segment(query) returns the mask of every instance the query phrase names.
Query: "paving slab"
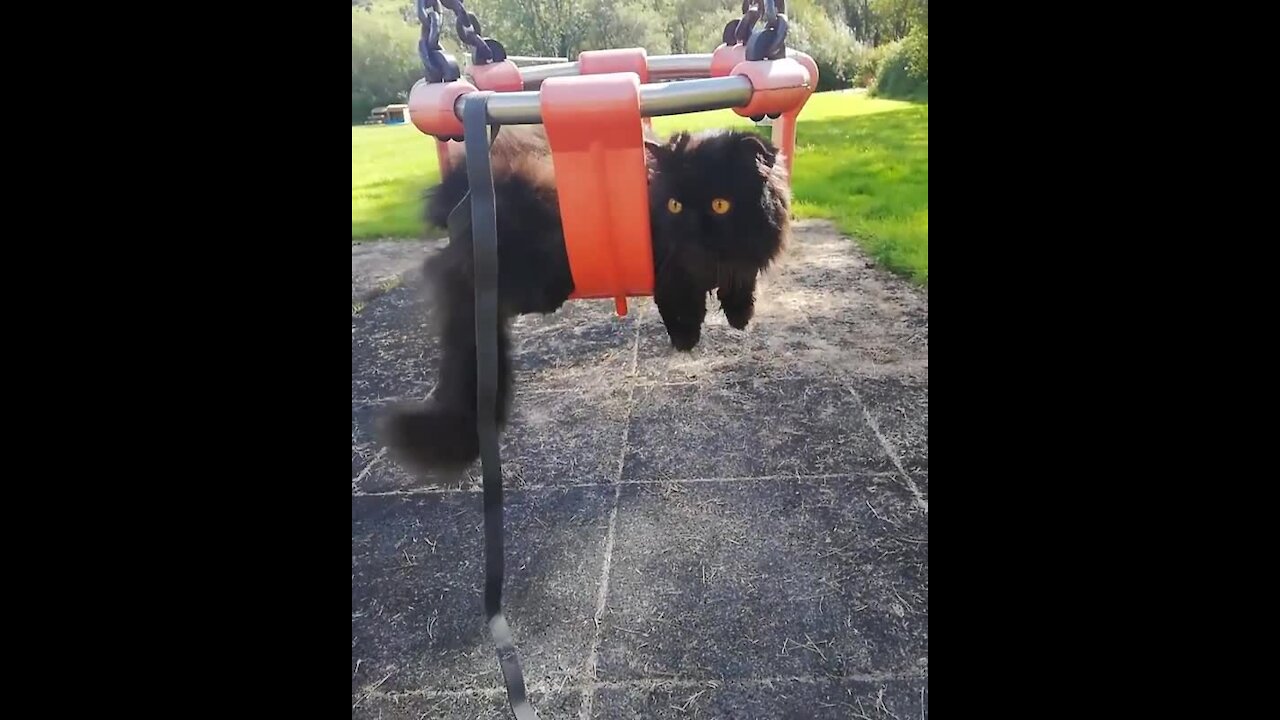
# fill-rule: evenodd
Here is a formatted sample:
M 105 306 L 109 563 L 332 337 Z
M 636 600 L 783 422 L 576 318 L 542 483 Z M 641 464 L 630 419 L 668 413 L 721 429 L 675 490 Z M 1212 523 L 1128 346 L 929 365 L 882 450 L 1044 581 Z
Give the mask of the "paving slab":
M 601 688 L 594 701 L 592 718 L 599 720 L 684 720 L 690 718 L 766 718 L 770 720 L 917 720 L 927 718 L 927 680 L 922 678 L 882 682 L 818 678 L 791 679 L 781 678 L 758 681 L 696 684 L 657 682 L 651 688 L 626 685 Z
M 927 518 L 893 477 L 867 475 L 813 481 L 771 480 L 630 485 L 622 488 L 609 586 L 609 599 L 600 641 L 598 677 L 604 681 L 670 677 L 705 680 L 917 672 L 927 660 L 928 608 Z
M 352 243 L 352 305 L 357 306 L 373 299 L 417 273 L 428 254 L 447 242 L 444 238 L 423 241 L 406 239 L 396 240 L 357 241 Z
M 712 297 L 702 342 L 691 354 L 672 351 L 651 299 L 631 299 L 627 316 L 617 317 L 611 301 L 573 301 L 555 315 L 518 318 L 512 327 L 516 380 L 512 420 L 502 438 L 507 504 L 507 609 L 534 704 L 543 718 L 925 718 L 928 696 L 928 294 L 878 268 L 827 223 L 800 222 L 784 260 L 760 282 L 756 318 L 745 332 L 729 328 Z M 389 458 L 372 431 L 379 415 L 394 403 L 427 395 L 438 356 L 421 278 L 408 271 L 356 304 L 357 276 L 379 276 L 358 264 L 353 246 L 352 383 L 352 717 L 366 718 L 509 718 L 501 678 L 482 616 L 482 515 L 478 466 L 449 476 L 412 475 Z
M 352 710 L 352 720 L 510 720 L 511 714 L 504 695 L 494 692 L 477 694 L 457 693 L 399 694 L 387 695 L 375 694 L 363 700 L 355 698 L 360 704 Z M 541 718 L 579 718 L 581 694 L 571 691 L 556 692 L 532 692 L 529 698 Z
M 798 380 L 747 380 L 722 383 L 662 384 L 637 388 L 630 429 L 631 446 L 623 476 L 629 479 L 715 478 L 821 474 L 890 469 L 893 463 L 866 421 L 860 403 L 843 384 L 822 379 Z
M 352 498 L 352 700 L 373 683 L 383 693 L 429 690 L 459 690 L 500 687 L 500 675 L 482 614 L 483 550 L 481 495 L 474 493 L 440 493 L 428 495 L 391 495 Z M 598 585 L 614 490 L 607 488 L 570 488 L 532 493 L 508 492 L 506 510 L 508 576 L 505 588 L 506 615 L 518 640 L 528 683 L 551 684 L 576 676 L 594 639 L 595 590 Z

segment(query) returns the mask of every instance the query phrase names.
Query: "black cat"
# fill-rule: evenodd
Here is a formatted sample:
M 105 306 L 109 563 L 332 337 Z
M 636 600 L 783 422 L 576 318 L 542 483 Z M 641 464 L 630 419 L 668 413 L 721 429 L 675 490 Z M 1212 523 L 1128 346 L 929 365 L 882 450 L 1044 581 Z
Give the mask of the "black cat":
M 756 276 L 779 255 L 789 229 L 789 196 L 774 146 L 752 133 L 715 131 L 691 135 L 682 132 L 665 144 L 646 139 L 655 273 L 655 301 L 674 347 L 690 351 L 699 341 L 707 294 L 714 288 L 731 326 L 744 329 L 753 314 Z M 496 414 L 499 424 L 507 420 L 511 388 L 509 319 L 520 314 L 556 312 L 575 289 L 564 242 L 550 149 L 541 128 L 510 127 L 502 129 L 491 148 L 496 210 L 499 265 L 499 386 Z M 383 422 L 382 436 L 399 461 L 417 470 L 463 468 L 479 456 L 475 406 L 477 388 L 472 244 L 469 235 L 457 239 L 426 261 L 424 270 L 433 298 L 441 351 L 437 384 L 425 403 L 395 409 Z M 429 194 L 426 217 L 434 226 L 445 227 L 449 214 L 469 190 L 463 155 L 457 152 L 451 170 Z
M 789 229 L 789 192 L 777 159 L 777 150 L 757 135 L 744 132 L 715 132 L 692 135 L 680 132 L 665 145 L 649 144 L 651 229 L 655 266 L 655 302 L 674 347 L 688 351 L 697 344 L 706 311 L 706 295 L 714 289 L 731 327 L 744 329 L 753 315 L 757 275 L 780 254 Z

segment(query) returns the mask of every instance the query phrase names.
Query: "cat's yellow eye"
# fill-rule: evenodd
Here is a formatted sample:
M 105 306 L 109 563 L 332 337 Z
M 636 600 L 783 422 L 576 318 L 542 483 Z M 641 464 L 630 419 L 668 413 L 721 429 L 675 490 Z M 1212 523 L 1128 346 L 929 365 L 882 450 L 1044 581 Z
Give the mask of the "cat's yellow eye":
M 669 211 L 674 214 L 678 214 L 682 211 L 683 207 L 682 203 L 673 198 L 668 200 L 667 207 Z
M 715 198 L 711 204 L 712 210 L 717 214 L 723 215 L 729 211 L 731 207 L 731 203 L 727 200 L 722 198 Z

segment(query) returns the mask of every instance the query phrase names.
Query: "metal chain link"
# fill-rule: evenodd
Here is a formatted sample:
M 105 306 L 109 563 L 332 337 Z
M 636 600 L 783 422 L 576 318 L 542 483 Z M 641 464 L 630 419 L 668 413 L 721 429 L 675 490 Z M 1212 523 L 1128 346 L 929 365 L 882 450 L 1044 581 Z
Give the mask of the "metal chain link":
M 742 7 L 743 17 L 735 28 L 734 35 L 735 44 L 741 44 L 746 42 L 749 38 L 760 18 L 761 14 L 759 3 L 754 0 L 744 0 Z
M 473 49 L 473 62 L 479 64 L 486 64 L 506 60 L 506 54 L 501 44 L 491 38 L 483 37 L 481 25 L 475 15 L 466 9 L 463 0 L 437 0 L 440 4 L 454 12 L 455 16 L 455 30 L 460 41 Z
M 741 19 L 731 21 L 725 26 L 722 36 L 723 43 L 730 46 L 742 44 L 746 45 L 747 60 L 777 59 L 785 56 L 785 41 L 788 27 L 785 0 L 743 0 L 741 6 L 743 15 Z M 764 27 L 758 31 L 754 29 L 762 18 L 765 22 Z
M 448 82 L 459 79 L 461 72 L 455 59 L 443 51 L 439 43 L 442 18 L 441 4 L 455 14 L 454 26 L 458 38 L 463 44 L 472 48 L 472 60 L 474 64 L 486 64 L 503 61 L 507 57 L 504 49 L 498 41 L 482 36 L 482 26 L 475 14 L 466 10 L 463 0 L 416 0 L 416 8 L 421 27 L 421 34 L 419 42 L 419 54 L 424 66 L 424 76 L 428 83 Z
M 418 18 L 421 24 L 421 32 L 418 46 L 419 54 L 424 66 L 424 78 L 429 83 L 449 82 L 459 79 L 461 75 L 459 67 L 453 57 L 443 52 L 439 42 L 441 19 L 438 0 L 416 0 L 416 7 Z

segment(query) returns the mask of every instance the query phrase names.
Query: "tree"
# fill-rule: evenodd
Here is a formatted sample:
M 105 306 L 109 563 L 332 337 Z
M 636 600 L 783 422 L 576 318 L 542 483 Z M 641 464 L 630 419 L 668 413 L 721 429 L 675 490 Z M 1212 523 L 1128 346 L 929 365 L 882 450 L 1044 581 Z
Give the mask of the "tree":
M 615 0 L 588 0 L 587 29 L 583 47 L 591 49 L 600 49 L 634 47 L 645 47 L 650 54 L 665 54 L 671 51 L 671 43 L 661 15 L 652 8 L 651 0 L 632 0 L 628 2 L 619 2 Z
M 396 17 L 364 12 L 353 6 L 352 22 L 352 121 L 357 122 L 365 118 L 374 107 L 404 100 L 413 84 L 422 74 L 422 67 L 416 51 L 419 30 Z
M 655 9 L 664 18 L 672 53 L 709 52 L 720 43 L 724 25 L 731 19 L 739 17 L 740 3 L 731 1 L 727 3 L 720 0 L 659 0 L 655 5 Z
M 499 39 L 510 54 L 551 55 L 561 57 L 573 57 L 581 50 L 586 36 L 588 16 L 586 0 L 476 0 L 467 4 L 468 9 L 479 18 L 485 35 Z

